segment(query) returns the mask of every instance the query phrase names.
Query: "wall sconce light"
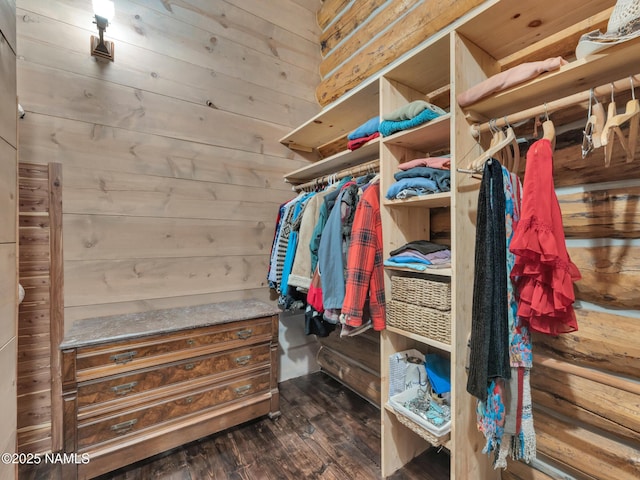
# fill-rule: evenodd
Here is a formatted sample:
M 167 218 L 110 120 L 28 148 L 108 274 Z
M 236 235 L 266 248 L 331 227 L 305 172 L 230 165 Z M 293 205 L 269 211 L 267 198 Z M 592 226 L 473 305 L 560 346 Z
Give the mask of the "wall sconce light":
M 110 41 L 105 41 L 103 37 L 107 26 L 114 15 L 114 2 L 110 0 L 92 0 L 93 8 L 95 16 L 95 23 L 97 26 L 99 33 L 99 37 L 92 35 L 90 45 L 91 51 L 91 55 L 96 57 L 105 59 L 110 61 L 114 61 L 114 43 Z

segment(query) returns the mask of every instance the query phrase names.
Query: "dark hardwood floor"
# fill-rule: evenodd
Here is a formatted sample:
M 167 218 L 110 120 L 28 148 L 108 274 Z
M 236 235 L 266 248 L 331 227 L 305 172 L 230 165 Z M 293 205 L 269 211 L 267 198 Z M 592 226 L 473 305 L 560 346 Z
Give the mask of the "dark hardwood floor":
M 381 479 L 380 468 L 380 411 L 344 386 L 323 373 L 319 372 L 280 383 L 282 416 L 274 420 L 266 418 L 254 421 L 205 438 L 100 477 L 99 480 L 208 480 L 212 479 L 248 480 L 277 479 L 368 480 Z M 449 456 L 431 449 L 389 478 L 395 480 L 443 480 L 449 478 Z M 19 480 L 64 480 L 57 469 L 43 469 L 19 468 Z

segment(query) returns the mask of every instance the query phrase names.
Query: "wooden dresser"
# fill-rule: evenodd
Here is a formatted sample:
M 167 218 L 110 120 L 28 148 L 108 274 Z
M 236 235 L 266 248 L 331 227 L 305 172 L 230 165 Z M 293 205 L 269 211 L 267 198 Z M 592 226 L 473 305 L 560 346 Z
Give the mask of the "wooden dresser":
M 279 416 L 278 369 L 278 308 L 259 301 L 246 300 L 89 319 L 76 322 L 61 344 L 63 377 L 64 429 L 64 452 L 75 453 L 75 462 L 66 465 L 65 478 L 90 478 L 263 415 Z

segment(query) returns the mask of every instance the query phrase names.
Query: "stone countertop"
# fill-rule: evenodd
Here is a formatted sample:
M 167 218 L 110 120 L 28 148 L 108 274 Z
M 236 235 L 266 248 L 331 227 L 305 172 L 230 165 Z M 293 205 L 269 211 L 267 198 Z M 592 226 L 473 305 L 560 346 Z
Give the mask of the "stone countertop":
M 75 348 L 122 340 L 126 340 L 137 337 L 164 333 L 274 315 L 279 314 L 280 310 L 276 306 L 257 300 L 249 299 L 186 307 L 147 311 L 143 312 L 91 318 L 76 321 L 64 338 L 60 345 L 61 349 Z

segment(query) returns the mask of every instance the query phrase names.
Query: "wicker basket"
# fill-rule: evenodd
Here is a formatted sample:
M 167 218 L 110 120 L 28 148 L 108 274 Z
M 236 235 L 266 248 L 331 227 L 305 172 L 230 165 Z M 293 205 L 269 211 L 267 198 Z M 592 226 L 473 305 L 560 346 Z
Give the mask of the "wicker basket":
M 443 311 L 449 311 L 451 308 L 451 287 L 450 283 L 446 283 L 411 277 L 393 276 L 391 277 L 392 286 L 391 295 L 392 299 L 427 307 Z
M 448 441 L 450 437 L 450 432 L 441 437 L 437 437 L 430 432 L 398 411 L 395 411 L 396 417 L 400 422 L 434 446 L 439 446 L 443 445 Z
M 451 341 L 451 316 L 450 312 L 445 312 L 431 308 L 416 305 L 392 299 L 387 302 L 387 325 L 418 334 L 433 340 L 450 345 Z

